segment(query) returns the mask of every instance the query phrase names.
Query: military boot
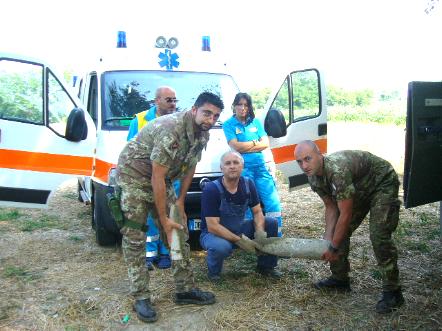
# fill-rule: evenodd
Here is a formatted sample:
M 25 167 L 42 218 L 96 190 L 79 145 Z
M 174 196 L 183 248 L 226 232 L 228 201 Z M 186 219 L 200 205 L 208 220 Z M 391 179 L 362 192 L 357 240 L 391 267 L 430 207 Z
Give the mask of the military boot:
M 351 291 L 350 285 L 350 281 L 348 280 L 340 280 L 331 277 L 324 279 L 317 282 L 312 285 L 317 289 L 324 290 L 334 290 L 338 291 L 347 292 Z
M 194 288 L 187 292 L 176 293 L 175 298 L 175 303 L 180 304 L 193 304 L 204 305 L 213 304 L 215 301 L 215 296 L 213 293 L 206 291 L 202 291 L 197 288 Z
M 151 304 L 150 299 L 144 299 L 140 300 L 136 300 L 134 305 L 134 309 L 136 312 L 139 319 L 144 322 L 155 322 L 157 319 L 157 315 Z
M 283 275 L 281 272 L 273 268 L 262 268 L 258 267 L 256 272 L 263 276 L 277 280 L 281 279 Z
M 401 306 L 404 302 L 405 301 L 400 288 L 394 291 L 385 291 L 382 293 L 382 297 L 380 301 L 379 300 L 376 306 L 376 312 L 380 314 L 384 314 L 392 312 L 392 311 Z

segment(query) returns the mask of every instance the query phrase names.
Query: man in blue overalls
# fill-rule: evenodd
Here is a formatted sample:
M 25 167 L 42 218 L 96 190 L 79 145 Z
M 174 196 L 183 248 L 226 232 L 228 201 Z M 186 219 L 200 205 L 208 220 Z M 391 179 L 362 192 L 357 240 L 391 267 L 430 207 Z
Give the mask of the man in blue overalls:
M 282 224 L 281 205 L 275 181 L 266 162 L 265 154 L 270 153 L 269 146 L 269 139 L 264 129 L 262 124 L 255 116 L 252 99 L 248 93 L 238 93 L 235 97 L 232 106 L 233 112 L 233 116 L 223 123 L 223 130 L 228 143 L 231 148 L 241 154 L 244 159 L 244 167 L 243 176 L 252 179 L 256 187 L 261 202 L 262 202 L 265 215 L 276 218 L 279 226 L 278 232 L 278 236 L 282 237 Z M 249 209 L 246 213 L 246 219 L 250 220 L 252 215 Z
M 244 166 L 244 160 L 239 152 L 229 151 L 222 156 L 220 166 L 224 176 L 214 181 L 206 184 L 203 190 L 201 205 L 201 231 L 200 241 L 201 245 L 207 252 L 208 278 L 214 282 L 221 280 L 220 276 L 225 258 L 231 255 L 236 246 L 250 253 L 257 253 L 260 244 L 248 238 L 254 237 L 259 243 L 259 239 L 278 236 L 278 220 L 270 217 L 264 217 L 253 180 L 240 176 Z M 281 278 L 281 273 L 275 269 L 278 257 L 269 255 L 259 255 L 257 265 L 257 272 L 263 275 L 277 278 Z M 250 207 L 252 211 L 254 222 L 244 220 L 245 212 Z
M 177 101 L 175 92 L 172 88 L 165 86 L 157 88 L 155 95 L 155 105 L 149 109 L 135 115 L 130 124 L 127 140 L 129 140 L 136 136 L 139 131 L 150 121 L 154 120 L 155 118 L 175 112 Z M 149 214 L 147 221 L 148 229 L 146 233 L 146 264 L 149 270 L 153 270 L 153 264 L 155 264 L 161 269 L 171 268 L 171 263 L 169 251 L 160 238 L 158 229 L 150 215 Z M 174 184 L 175 190 L 178 195 L 180 188 L 180 182 L 176 181 Z

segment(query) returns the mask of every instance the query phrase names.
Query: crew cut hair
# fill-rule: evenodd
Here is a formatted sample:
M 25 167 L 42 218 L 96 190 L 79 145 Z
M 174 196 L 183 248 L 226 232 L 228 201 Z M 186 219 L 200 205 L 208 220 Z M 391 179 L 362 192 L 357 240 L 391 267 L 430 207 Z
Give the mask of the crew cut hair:
M 213 105 L 222 110 L 224 109 L 224 104 L 220 97 L 212 92 L 209 92 L 205 91 L 207 92 L 202 92 L 197 98 L 194 104 L 194 108 L 198 108 L 202 106 L 207 103 Z

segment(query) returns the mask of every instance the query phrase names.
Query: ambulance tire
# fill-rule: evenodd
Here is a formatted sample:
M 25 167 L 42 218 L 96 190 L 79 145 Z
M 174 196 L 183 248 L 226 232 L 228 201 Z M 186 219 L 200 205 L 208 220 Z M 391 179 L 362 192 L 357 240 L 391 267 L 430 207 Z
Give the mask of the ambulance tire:
M 81 192 L 82 188 L 80 182 L 77 182 L 77 198 L 79 202 L 84 202 L 80 192 Z
M 112 246 L 118 243 L 119 239 L 118 234 L 108 230 L 107 224 L 109 221 L 106 222 L 107 219 L 113 220 L 110 214 L 106 201 L 105 195 L 102 190 L 98 189 L 94 189 L 92 200 L 92 208 L 93 228 L 95 229 L 96 241 L 98 245 L 103 246 Z

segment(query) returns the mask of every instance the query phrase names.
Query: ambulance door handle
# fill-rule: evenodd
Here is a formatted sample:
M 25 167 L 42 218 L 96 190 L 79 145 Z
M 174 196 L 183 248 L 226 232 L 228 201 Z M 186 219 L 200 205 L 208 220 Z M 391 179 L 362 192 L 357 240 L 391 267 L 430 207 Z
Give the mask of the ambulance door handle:
M 431 141 L 435 140 L 437 141 L 441 141 L 442 135 L 441 136 L 442 131 L 442 127 L 436 126 L 431 126 L 425 125 L 427 126 L 419 126 L 417 129 L 417 135 L 420 141 L 421 140 L 426 141 L 427 139 L 431 139 Z
M 430 126 L 422 126 L 418 128 L 418 132 L 421 134 L 427 134 L 425 135 L 432 134 L 436 134 L 442 132 L 442 127 Z
M 442 132 L 442 127 L 432 126 L 420 126 L 417 131 L 420 136 L 436 135 Z

